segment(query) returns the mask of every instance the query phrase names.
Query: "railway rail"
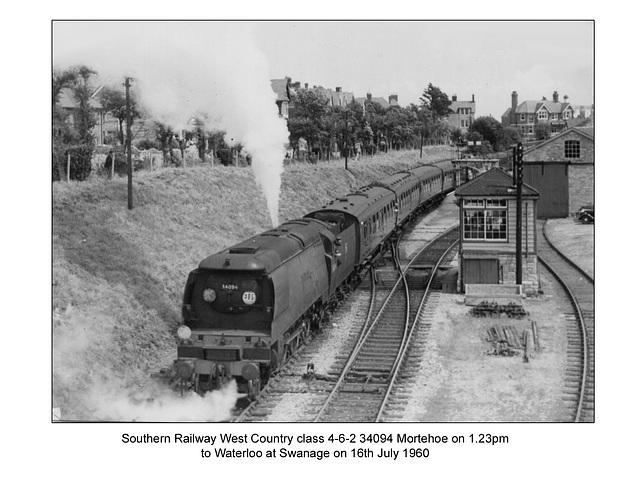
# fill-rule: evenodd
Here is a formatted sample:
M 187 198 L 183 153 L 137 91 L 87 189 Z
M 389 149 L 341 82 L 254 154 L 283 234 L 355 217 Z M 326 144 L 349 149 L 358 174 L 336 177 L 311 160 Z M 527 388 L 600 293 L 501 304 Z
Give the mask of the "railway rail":
M 568 356 L 565 377 L 564 399 L 573 422 L 593 422 L 595 406 L 594 391 L 595 376 L 594 347 L 594 279 L 562 253 L 560 249 L 551 242 L 546 233 L 546 223 L 538 228 L 538 257 L 541 263 L 547 268 L 560 284 L 567 294 L 573 307 L 573 312 L 565 313 L 565 318 L 567 322 L 567 352 Z
M 313 373 L 305 372 L 312 364 L 319 345 L 327 340 L 325 331 L 318 333 L 316 339 L 297 353 L 277 377 L 272 380 L 254 403 L 236 416 L 235 421 L 257 421 L 271 417 L 279 405 L 296 398 L 304 405 L 298 421 L 347 422 L 366 422 L 392 420 L 402 394 L 403 376 L 412 366 L 410 346 L 412 342 L 420 342 L 431 324 L 423 322 L 432 313 L 427 300 L 432 298 L 427 286 L 432 286 L 440 265 L 458 239 L 458 228 L 452 228 L 431 242 L 409 260 L 395 261 L 395 268 L 384 267 L 371 272 L 371 277 L 365 280 L 349 301 L 336 311 L 334 317 L 356 314 L 352 319 L 349 332 L 327 375 L 315 377 Z

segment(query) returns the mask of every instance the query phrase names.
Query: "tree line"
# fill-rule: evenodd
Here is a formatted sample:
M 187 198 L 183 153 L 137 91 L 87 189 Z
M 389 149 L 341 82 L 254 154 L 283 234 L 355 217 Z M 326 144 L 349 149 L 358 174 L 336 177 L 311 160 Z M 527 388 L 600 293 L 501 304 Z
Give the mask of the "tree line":
M 451 128 L 448 122 L 451 103 L 447 94 L 430 82 L 416 103 L 405 107 L 393 105 L 386 108 L 370 98 L 361 103 L 354 100 L 344 106 L 333 106 L 323 88 L 300 88 L 300 81 L 292 84 L 293 93 L 287 121 L 290 145 L 294 158 L 306 157 L 312 160 L 329 159 L 332 155 L 349 156 L 360 154 L 369 155 L 390 150 L 417 149 L 425 145 L 466 144 L 471 141 L 480 146 L 472 148 L 479 153 L 505 150 L 520 139 L 520 132 L 511 128 L 505 128 L 493 117 L 478 117 L 464 134 L 460 128 Z M 102 85 L 98 89 L 93 81 L 98 72 L 86 66 L 79 66 L 60 71 L 54 69 L 52 82 L 53 136 L 52 168 L 54 180 L 69 178 L 81 181 L 89 176 L 96 143 L 93 132 L 97 122 L 96 103 L 116 120 L 118 125 L 116 138 L 108 140 L 110 145 L 123 146 L 126 117 L 126 100 L 123 88 Z M 184 162 L 184 149 L 190 145 L 196 145 L 199 159 L 204 161 L 207 156 L 219 159 L 225 166 L 232 162 L 234 153 L 242 150 L 241 144 L 229 145 L 224 141 L 224 131 L 206 129 L 206 117 L 193 117 L 190 130 L 175 133 L 170 126 L 158 121 L 152 121 L 153 138 L 142 139 L 135 144 L 140 149 L 155 148 L 162 151 L 166 162 L 177 166 Z M 135 120 L 145 120 L 149 117 L 134 95 L 130 97 L 131 116 Z M 75 101 L 75 107 L 72 111 L 62 108 L 59 102 L 63 89 L 68 89 Z M 123 153 L 115 154 L 116 170 L 124 173 L 126 166 Z

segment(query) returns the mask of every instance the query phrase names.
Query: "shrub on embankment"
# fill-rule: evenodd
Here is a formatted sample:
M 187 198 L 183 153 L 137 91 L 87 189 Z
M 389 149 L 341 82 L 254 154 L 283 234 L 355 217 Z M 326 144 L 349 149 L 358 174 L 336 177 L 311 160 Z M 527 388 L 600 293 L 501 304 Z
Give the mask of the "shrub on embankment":
M 92 419 L 92 404 L 86 394 L 96 385 L 111 382 L 129 388 L 144 385 L 150 374 L 170 365 L 175 351 L 174 333 L 180 322 L 182 291 L 187 275 L 204 257 L 271 227 L 264 199 L 257 186 L 251 169 L 217 166 L 204 166 L 185 169 L 173 168 L 135 174 L 133 182 L 133 210 L 127 210 L 127 181 L 126 177 L 109 180 L 98 178 L 83 182 L 56 182 L 53 186 L 53 278 L 54 406 L 61 406 L 65 418 Z M 419 163 L 418 153 L 414 151 L 390 154 L 349 163 L 349 171 L 344 170 L 344 161 L 288 166 L 283 173 L 279 215 L 281 221 L 301 216 L 331 200 L 396 171 Z M 447 157 L 448 149 L 430 151 L 422 160 Z

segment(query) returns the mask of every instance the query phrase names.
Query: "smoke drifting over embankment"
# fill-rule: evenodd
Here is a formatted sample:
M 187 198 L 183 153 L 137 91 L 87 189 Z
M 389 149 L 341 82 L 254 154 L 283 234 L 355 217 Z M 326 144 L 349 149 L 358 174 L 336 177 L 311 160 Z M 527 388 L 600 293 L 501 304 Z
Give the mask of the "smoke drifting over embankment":
M 250 24 L 233 22 L 57 22 L 54 25 L 54 67 L 61 68 L 82 64 L 95 69 L 102 78 L 123 79 L 129 76 L 143 106 L 153 118 L 171 126 L 176 132 L 189 128 L 188 121 L 196 115 L 205 122 L 206 128 L 217 128 L 226 132 L 226 141 L 230 144 L 241 143 L 252 158 L 252 167 L 258 184 L 263 189 L 273 226 L 278 224 L 278 206 L 285 145 L 288 141 L 286 122 L 277 116 L 276 95 L 271 88 L 267 60 L 254 43 Z

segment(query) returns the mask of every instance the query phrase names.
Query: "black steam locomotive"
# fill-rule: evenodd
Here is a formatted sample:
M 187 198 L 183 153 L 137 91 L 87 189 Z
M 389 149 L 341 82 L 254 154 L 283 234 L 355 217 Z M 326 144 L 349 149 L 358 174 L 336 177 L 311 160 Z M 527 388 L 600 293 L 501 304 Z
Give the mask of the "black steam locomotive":
M 424 209 L 442 200 L 456 185 L 456 175 L 452 162 L 441 162 L 436 164 L 426 164 L 391 176 L 338 199 L 300 219 L 294 219 L 206 258 L 189 274 L 184 293 L 182 312 L 184 324 L 178 330 L 179 342 L 175 367 L 180 386 L 200 393 L 217 388 L 232 376 L 238 381 L 240 390 L 254 398 L 268 379 L 272 371 L 282 365 L 306 338 L 310 331 L 318 327 L 327 309 L 337 302 L 374 260 L 384 251 L 395 234 Z

